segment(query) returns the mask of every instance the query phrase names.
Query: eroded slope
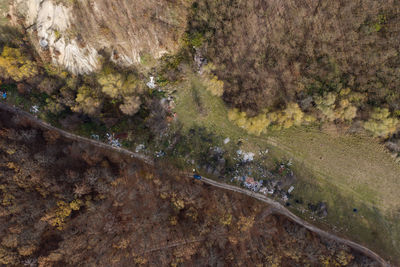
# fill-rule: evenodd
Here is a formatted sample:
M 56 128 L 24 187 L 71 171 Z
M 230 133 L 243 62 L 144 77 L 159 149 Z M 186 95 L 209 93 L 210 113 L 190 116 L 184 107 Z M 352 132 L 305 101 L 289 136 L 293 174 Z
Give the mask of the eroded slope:
M 100 66 L 99 53 L 103 50 L 111 55 L 111 59 L 122 65 L 128 66 L 139 63 L 147 57 L 158 58 L 166 52 L 174 53 L 179 46 L 178 42 L 186 27 L 186 15 L 190 1 L 183 0 L 173 1 L 146 1 L 124 0 L 110 1 L 106 0 L 76 1 L 34 0 L 30 1 L 20 0 L 14 0 L 11 9 L 11 13 L 14 23 L 22 23 L 29 30 L 33 43 L 41 54 L 48 57 L 55 63 L 62 66 L 75 73 L 87 73 L 97 70 Z

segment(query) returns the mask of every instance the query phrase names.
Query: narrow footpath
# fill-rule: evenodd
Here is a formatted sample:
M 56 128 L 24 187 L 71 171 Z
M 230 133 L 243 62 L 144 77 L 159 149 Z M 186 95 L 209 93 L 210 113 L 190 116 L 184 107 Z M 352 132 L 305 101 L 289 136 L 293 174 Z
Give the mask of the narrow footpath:
M 336 236 L 308 223 L 291 212 L 278 202 L 271 199 L 261 194 L 257 193 L 235 186 L 220 182 L 204 177 L 202 177 L 200 181 L 215 187 L 236 192 L 238 193 L 245 194 L 253 198 L 255 198 L 270 205 L 275 213 L 286 216 L 295 222 L 313 232 L 323 237 L 331 239 L 344 244 L 368 256 L 381 264 L 381 266 L 390 267 L 390 265 L 382 258 L 377 254 L 368 248 L 347 239 Z M 16 107 L 0 102 L 0 109 L 6 110 L 18 115 L 26 117 L 40 126 L 45 129 L 55 131 L 66 138 L 80 142 L 88 143 L 98 147 L 115 151 L 143 161 L 150 165 L 154 165 L 154 161 L 150 158 L 139 153 L 136 153 L 126 149 L 109 145 L 100 141 L 95 140 L 76 135 L 60 129 L 40 120 L 31 114 Z M 192 174 L 187 176 L 192 178 Z

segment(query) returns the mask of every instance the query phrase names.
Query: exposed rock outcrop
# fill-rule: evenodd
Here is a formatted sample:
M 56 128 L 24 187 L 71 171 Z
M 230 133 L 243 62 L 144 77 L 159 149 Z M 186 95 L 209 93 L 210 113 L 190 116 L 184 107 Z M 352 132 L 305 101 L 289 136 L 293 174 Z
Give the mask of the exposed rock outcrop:
M 104 0 L 67 0 L 13 0 L 11 11 L 12 15 L 20 20 L 28 30 L 37 50 L 44 54 L 49 54 L 52 62 L 66 68 L 73 73 L 88 73 L 98 69 L 100 65 L 99 57 L 99 51 L 105 51 L 111 55 L 111 59 L 122 66 L 128 66 L 140 63 L 143 57 L 150 57 L 157 58 L 168 52 L 174 52 L 179 46 L 179 40 L 185 29 L 188 9 L 191 1 L 181 0 L 170 1 L 164 0 L 137 1 L 133 0 L 116 0 L 112 1 Z

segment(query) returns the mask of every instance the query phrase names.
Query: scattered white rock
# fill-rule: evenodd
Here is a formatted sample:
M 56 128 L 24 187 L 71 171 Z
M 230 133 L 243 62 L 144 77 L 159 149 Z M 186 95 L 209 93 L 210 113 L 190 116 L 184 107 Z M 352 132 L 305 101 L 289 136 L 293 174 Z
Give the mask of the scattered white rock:
M 150 89 L 154 89 L 156 86 L 154 79 L 154 77 L 152 76 L 150 76 L 150 81 L 147 83 L 146 84 Z
M 292 166 L 292 159 L 288 159 L 290 160 L 288 161 L 287 166 Z
M 228 137 L 224 139 L 224 144 L 228 144 L 230 142 L 230 138 Z
M 242 150 L 241 157 L 242 155 L 242 160 L 245 162 L 249 162 L 254 160 L 254 158 L 255 154 L 252 152 L 243 152 Z
M 35 114 L 39 112 L 39 107 L 37 105 L 33 105 L 30 109 L 30 112 Z
M 111 146 L 116 147 L 121 147 L 122 145 L 119 141 L 119 140 L 114 137 L 114 134 L 111 134 L 107 133 L 106 136 L 108 140 L 108 142 Z
M 217 147 L 213 147 L 212 150 L 217 153 L 222 153 L 223 152 L 222 148 L 215 146 Z
M 240 150 L 236 150 L 238 151 L 236 152 L 239 157 L 241 157 L 242 161 L 245 162 L 249 162 L 254 160 L 254 155 L 256 155 L 252 152 L 245 152 L 239 149 Z
M 282 201 L 286 201 L 284 202 L 288 201 L 288 198 L 286 194 L 285 194 L 282 199 L 284 200 Z
M 289 195 L 294 189 L 294 186 L 291 186 L 288 190 Z
M 41 40 L 40 38 L 39 45 L 44 49 L 48 48 L 48 41 L 46 39 L 42 38 Z
M 136 146 L 135 151 L 137 153 L 144 149 L 145 147 L 145 145 L 144 144 L 140 144 Z
M 157 158 L 165 156 L 165 151 L 164 153 L 161 149 L 159 152 L 158 150 L 155 154 Z

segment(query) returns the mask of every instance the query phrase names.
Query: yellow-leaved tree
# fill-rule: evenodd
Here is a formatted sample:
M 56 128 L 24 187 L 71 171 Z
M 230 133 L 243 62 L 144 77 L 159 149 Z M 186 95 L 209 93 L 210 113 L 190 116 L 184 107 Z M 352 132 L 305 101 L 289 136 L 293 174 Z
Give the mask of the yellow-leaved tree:
M 79 87 L 77 92 L 77 96 L 75 100 L 75 105 L 71 109 L 76 112 L 83 112 L 89 115 L 96 115 L 100 110 L 103 103 L 102 98 L 100 94 L 96 88 L 91 88 L 86 85 L 82 85 L 84 86 Z
M 333 92 L 326 93 L 322 96 L 315 96 L 314 99 L 318 109 L 320 110 L 325 120 L 329 121 L 333 121 L 337 120 L 350 122 L 356 117 L 358 108 L 355 103 L 358 103 L 362 95 L 355 93 L 351 93 L 350 88 L 345 88 L 340 91 L 338 95 Z
M 98 76 L 98 82 L 101 86 L 101 91 L 111 98 L 114 99 L 123 101 L 123 104 L 120 105 L 120 109 L 124 114 L 129 115 L 134 115 L 139 110 L 141 103 L 140 95 L 144 92 L 144 88 L 140 81 L 132 74 L 125 74 L 119 73 L 115 70 L 109 67 L 105 67 L 102 72 Z
M 330 93 L 325 94 L 321 97 L 322 96 L 316 96 L 314 99 L 318 109 L 319 109 L 328 121 L 334 121 L 336 118 L 335 109 L 336 95 L 332 92 L 328 92 Z
M 32 77 L 38 74 L 38 69 L 35 62 L 30 60 L 28 56 L 22 53 L 20 49 L 16 48 L 13 48 L 5 46 L 0 56 L 0 74 L 2 77 L 7 79 L 10 78 L 18 82 Z
M 252 134 L 259 135 L 270 125 L 270 121 L 265 114 L 259 114 L 258 116 L 254 117 L 247 117 L 246 113 L 245 112 L 241 112 L 237 109 L 231 109 L 228 113 L 228 119 L 233 122 L 238 126 L 245 129 L 248 132 Z
M 212 73 L 213 70 L 215 70 L 215 66 L 211 63 L 210 63 L 203 67 L 203 76 L 205 85 L 207 90 L 212 94 L 219 97 L 223 95 L 224 89 L 224 85 L 223 81 L 219 80 L 217 76 Z
M 217 96 L 219 97 L 223 95 L 224 89 L 223 90 L 224 85 L 223 81 L 219 80 L 217 76 L 212 76 L 212 78 L 209 78 L 205 80 L 206 89 L 211 92 L 212 95 Z
M 119 106 L 121 107 L 119 107 L 122 112 L 127 115 L 132 115 L 136 114 L 139 110 L 140 109 L 141 101 L 139 96 L 130 96 L 124 98 L 124 103 Z
M 304 121 L 311 122 L 314 120 L 312 118 L 305 116 L 303 112 L 300 108 L 297 103 L 289 103 L 285 109 L 281 111 L 271 112 L 268 113 L 266 110 L 262 113 L 254 117 L 247 117 L 246 112 L 241 112 L 237 109 L 233 109 L 228 112 L 228 119 L 233 122 L 238 126 L 245 129 L 248 132 L 252 134 L 259 135 L 263 132 L 265 132 L 268 127 L 271 126 L 276 129 L 289 128 L 293 126 L 297 126 L 301 125 Z
M 374 136 L 379 137 L 386 138 L 395 133 L 399 124 L 399 120 L 397 118 L 391 117 L 390 111 L 386 108 L 375 108 L 371 115 L 369 120 L 364 123 L 364 128 L 372 133 Z
M 297 103 L 292 102 L 287 105 L 286 109 L 280 112 L 279 111 L 277 115 L 276 126 L 278 128 L 289 128 L 293 126 L 300 126 L 303 121 L 304 114 L 302 110 L 300 108 Z

